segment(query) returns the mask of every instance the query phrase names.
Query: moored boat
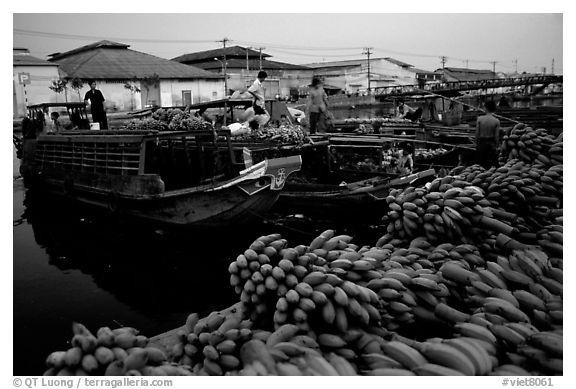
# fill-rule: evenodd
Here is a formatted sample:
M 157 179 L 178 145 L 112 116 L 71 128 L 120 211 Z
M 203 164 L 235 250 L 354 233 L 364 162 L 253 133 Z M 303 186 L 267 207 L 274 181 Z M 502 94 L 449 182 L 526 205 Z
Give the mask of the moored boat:
M 120 215 L 161 225 L 184 226 L 216 226 L 248 222 L 272 207 L 290 174 L 300 169 L 301 157 L 297 156 L 264 160 L 252 166 L 236 159 L 230 143 L 230 131 L 178 131 L 172 132 L 109 130 L 79 130 L 48 134 L 42 133 L 35 139 L 24 139 L 21 172 L 29 189 L 46 192 Z

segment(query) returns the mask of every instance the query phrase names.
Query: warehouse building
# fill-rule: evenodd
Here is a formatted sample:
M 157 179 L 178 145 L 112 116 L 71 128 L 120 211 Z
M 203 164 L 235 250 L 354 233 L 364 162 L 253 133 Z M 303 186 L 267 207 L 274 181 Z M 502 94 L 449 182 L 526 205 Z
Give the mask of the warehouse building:
M 129 111 L 151 106 L 178 106 L 222 98 L 224 94 L 223 76 L 192 66 L 187 66 L 180 63 L 129 49 L 130 45 L 104 40 L 92 44 L 80 47 L 64 53 L 51 54 L 48 61 L 59 66 L 61 78 L 71 79 L 78 78 L 83 80 L 94 79 L 105 97 L 108 111 Z M 79 96 L 72 94 L 72 101 L 78 101 L 89 89 L 87 82 L 79 92 Z
M 266 98 L 272 98 L 279 97 L 283 98 L 296 97 L 304 91 L 311 82 L 314 70 L 306 66 L 285 63 L 270 60 L 271 55 L 245 47 L 237 46 L 185 54 L 172 59 L 183 64 L 194 66 L 205 70 L 224 75 L 224 57 L 226 57 L 226 67 L 228 94 L 232 94 L 234 91 L 247 88 L 256 78 L 258 71 L 263 70 L 269 75 L 264 84 Z

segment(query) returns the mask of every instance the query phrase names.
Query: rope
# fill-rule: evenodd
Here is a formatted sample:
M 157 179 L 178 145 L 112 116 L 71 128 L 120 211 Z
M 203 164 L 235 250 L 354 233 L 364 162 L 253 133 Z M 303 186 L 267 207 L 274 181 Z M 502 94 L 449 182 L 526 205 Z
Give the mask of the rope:
M 475 110 L 480 111 L 485 114 L 486 112 L 484 109 L 468 104 L 458 100 L 428 91 L 417 88 L 414 88 L 415 90 L 428 93 L 428 94 L 448 100 L 466 106 Z M 513 122 L 517 124 L 524 124 L 524 123 L 499 115 L 492 113 L 492 115 L 498 118 L 506 120 Z

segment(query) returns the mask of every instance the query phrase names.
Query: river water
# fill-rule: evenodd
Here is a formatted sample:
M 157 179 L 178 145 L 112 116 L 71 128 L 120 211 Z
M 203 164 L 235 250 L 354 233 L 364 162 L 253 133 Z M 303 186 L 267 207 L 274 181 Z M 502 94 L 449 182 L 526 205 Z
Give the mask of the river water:
M 41 375 L 45 370 L 45 358 L 53 351 L 66 350 L 72 337 L 71 324 L 76 320 L 94 331 L 103 326 L 114 328 L 122 325 L 138 328 L 142 334 L 150 337 L 183 325 L 189 312 L 204 314 L 227 307 L 239 300 L 229 283 L 228 265 L 260 235 L 278 232 L 289 241 L 290 246 L 309 243 L 321 231 L 333 225 L 306 222 L 279 225 L 267 222 L 235 229 L 203 231 L 161 231 L 89 212 L 70 203 L 39 197 L 25 189 L 18 172 L 19 161 L 13 153 L 13 304 L 14 375 Z M 345 226 L 337 232 L 353 234 Z M 362 232 L 361 236 L 368 237 L 370 233 Z M 369 241 L 375 243 L 376 234 Z

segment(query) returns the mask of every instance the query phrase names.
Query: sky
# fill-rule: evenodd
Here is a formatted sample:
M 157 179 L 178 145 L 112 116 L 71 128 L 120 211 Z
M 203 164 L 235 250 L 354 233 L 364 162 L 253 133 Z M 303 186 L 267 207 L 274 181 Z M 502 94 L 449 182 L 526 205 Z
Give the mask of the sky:
M 492 69 L 494 60 L 496 71 L 507 72 L 541 72 L 544 66 L 549 73 L 554 60 L 554 73 L 563 73 L 563 13 L 506 13 L 490 14 L 468 13 L 316 13 L 300 14 L 275 12 L 254 14 L 246 13 L 188 13 L 176 14 L 154 13 L 109 13 L 105 14 L 85 13 L 14 13 L 13 18 L 13 47 L 28 47 L 32 55 L 43 58 L 52 53 L 66 51 L 104 39 L 129 44 L 131 49 L 170 59 L 183 54 L 222 47 L 222 40 L 226 38 L 230 40 L 227 44 L 263 48 L 263 52 L 272 55 L 272 60 L 297 64 L 366 58 L 366 48 L 370 48 L 372 58 L 391 57 L 431 71 L 442 67 L 440 56 L 447 56 L 446 66 Z

